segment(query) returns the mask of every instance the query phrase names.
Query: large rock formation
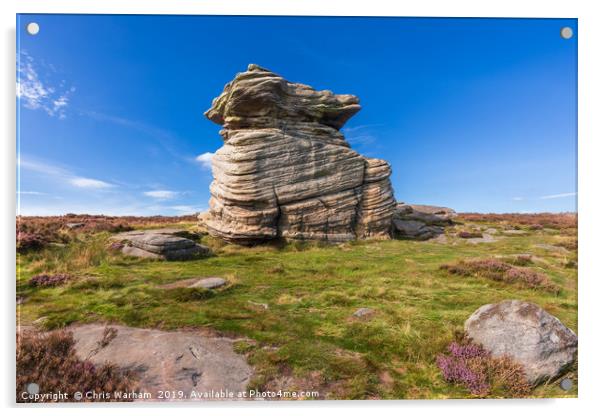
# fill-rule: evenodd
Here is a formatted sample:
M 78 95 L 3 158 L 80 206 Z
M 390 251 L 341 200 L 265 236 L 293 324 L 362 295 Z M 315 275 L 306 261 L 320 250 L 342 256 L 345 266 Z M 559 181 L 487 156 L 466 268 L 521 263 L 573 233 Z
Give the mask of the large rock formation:
M 225 127 L 220 133 L 225 143 L 213 156 L 212 165 L 214 180 L 211 185 L 210 212 L 204 223 L 210 234 L 232 242 L 248 244 L 279 237 L 298 239 L 316 239 L 338 242 L 361 238 L 390 238 L 391 218 L 395 209 L 395 201 L 389 178 L 392 170 L 386 161 L 366 158 L 351 149 L 340 130 L 347 120 L 360 110 L 359 99 L 352 95 L 337 95 L 329 91 L 317 91 L 307 85 L 292 83 L 278 75 L 252 64 L 225 86 L 224 91 L 214 100 L 210 109 L 205 114 L 209 119 Z
M 465 330 L 468 336 L 476 343 L 481 344 L 495 356 L 509 356 L 523 366 L 528 380 L 533 383 L 557 376 L 569 365 L 574 361 L 577 350 L 577 336 L 556 318 L 534 304 L 516 300 L 512 300 L 493 304 L 489 304 L 482 306 L 473 313 L 465 323 Z

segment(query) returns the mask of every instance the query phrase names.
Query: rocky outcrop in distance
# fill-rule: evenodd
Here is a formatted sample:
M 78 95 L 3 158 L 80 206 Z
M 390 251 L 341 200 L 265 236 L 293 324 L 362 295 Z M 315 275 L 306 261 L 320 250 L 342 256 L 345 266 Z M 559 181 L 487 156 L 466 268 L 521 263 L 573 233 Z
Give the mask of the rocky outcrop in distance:
M 445 230 L 444 227 L 449 226 L 454 224 L 454 219 L 457 215 L 455 211 L 449 208 L 425 205 L 415 205 L 403 203 L 398 203 L 392 218 L 394 233 L 397 237 L 407 239 L 426 240 L 443 234 Z
M 396 204 L 390 180 L 391 168 L 387 161 L 364 157 L 352 149 L 340 130 L 349 119 L 360 110 L 359 99 L 352 95 L 339 95 L 327 90 L 318 91 L 309 86 L 290 82 L 279 75 L 251 63 L 246 71 L 238 74 L 213 101 L 212 106 L 205 114 L 208 119 L 222 126 L 221 135 L 225 144 L 215 153 L 212 162 L 213 181 L 210 188 L 209 214 L 204 216 L 202 222 L 210 234 L 230 242 L 252 244 L 275 238 L 320 240 L 339 242 L 357 239 L 389 239 L 392 231 L 392 219 Z

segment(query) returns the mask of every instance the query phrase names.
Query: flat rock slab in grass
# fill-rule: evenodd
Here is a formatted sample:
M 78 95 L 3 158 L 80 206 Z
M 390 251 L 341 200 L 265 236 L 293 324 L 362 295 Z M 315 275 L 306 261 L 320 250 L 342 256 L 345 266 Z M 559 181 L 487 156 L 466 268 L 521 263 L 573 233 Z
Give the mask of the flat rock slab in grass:
M 211 278 L 206 278 L 198 280 L 198 281 L 191 286 L 188 286 L 193 288 L 198 287 L 202 287 L 206 289 L 212 289 L 220 287 L 226 284 L 227 282 L 226 280 L 221 278 L 215 277 L 209 277 Z
M 482 237 L 470 238 L 464 240 L 472 244 L 485 243 L 492 243 L 497 241 L 499 240 L 488 234 L 483 233 Z
M 140 248 L 157 254 L 162 254 L 169 251 L 186 249 L 195 246 L 195 241 L 181 237 L 161 234 L 145 234 L 143 235 L 131 237 L 129 240 L 133 245 Z
M 564 247 L 560 246 L 556 246 L 549 244 L 536 244 L 535 247 L 540 248 L 546 250 L 562 253 L 569 253 L 570 251 Z
M 123 254 L 136 257 L 149 258 L 172 260 L 186 260 L 210 254 L 209 248 L 196 243 L 192 240 L 181 235 L 188 233 L 186 230 L 166 228 L 161 229 L 147 230 L 139 230 L 120 233 L 111 237 L 112 240 L 121 241 L 126 243 L 122 250 Z
M 118 233 L 110 238 L 116 240 L 126 240 L 130 237 L 151 234 L 171 235 L 176 236 L 188 238 L 195 236 L 195 233 L 189 231 L 184 229 L 172 228 L 161 228 L 157 229 L 136 230 Z
M 503 233 L 505 235 L 524 235 L 528 234 L 528 232 L 524 230 L 504 230 Z
M 118 333 L 104 348 L 98 348 L 106 326 L 95 324 L 71 327 L 76 343 L 77 355 L 83 359 L 89 356 L 91 361 L 98 365 L 107 362 L 129 369 L 138 375 L 141 390 L 152 394 L 152 400 L 161 400 L 158 396 L 158 391 L 182 391 L 189 396 L 192 390 L 200 394 L 223 390 L 233 392 L 235 400 L 238 392 L 246 391 L 252 370 L 243 357 L 234 352 L 231 339 L 206 336 L 199 332 L 189 331 L 164 331 L 111 325 Z M 211 398 L 188 398 L 184 400 L 211 400 Z M 162 400 L 180 400 L 176 398 Z
M 359 318 L 367 317 L 372 315 L 376 312 L 373 309 L 369 308 L 362 307 L 362 308 L 357 309 L 353 314 L 354 317 Z
M 125 255 L 133 257 L 147 258 L 152 259 L 164 259 L 161 255 L 140 249 L 140 248 L 132 246 L 124 246 L 122 249 L 122 253 Z
M 165 289 L 188 288 L 196 288 L 201 287 L 207 289 L 214 289 L 225 285 L 228 283 L 225 279 L 217 277 L 209 277 L 205 278 L 193 278 L 181 280 L 164 285 L 161 285 L 160 288 Z

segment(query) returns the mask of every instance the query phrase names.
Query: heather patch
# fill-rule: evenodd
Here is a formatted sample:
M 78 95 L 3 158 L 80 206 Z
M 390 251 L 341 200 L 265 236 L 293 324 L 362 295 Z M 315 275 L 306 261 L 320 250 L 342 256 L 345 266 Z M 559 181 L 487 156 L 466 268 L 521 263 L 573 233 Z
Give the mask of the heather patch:
M 527 381 L 522 367 L 507 357 L 492 357 L 490 353 L 479 345 L 466 342 L 464 343 L 452 342 L 447 349 L 447 354 L 441 354 L 437 356 L 436 362 L 445 381 L 464 387 L 474 396 L 483 397 L 492 396 L 515 397 L 525 397 L 531 392 L 532 387 Z
M 557 291 L 558 289 L 545 274 L 538 272 L 526 267 L 515 266 L 506 262 L 496 259 L 478 259 L 469 261 L 461 260 L 452 264 L 443 264 L 439 268 L 455 275 L 480 277 L 500 282 L 523 285 L 528 288 L 539 288 L 551 291 Z M 525 264 L 528 260 L 525 258 L 521 260 Z
M 577 227 L 577 215 L 573 213 L 568 213 L 554 214 L 548 213 L 526 214 L 492 214 L 470 213 L 462 213 L 458 215 L 458 220 L 494 223 L 517 226 L 524 226 L 531 229 L 539 230 L 544 228 L 557 229 L 571 229 Z
M 109 244 L 108 249 L 112 251 L 121 251 L 125 245 L 124 243 L 118 241 L 114 241 Z
M 17 251 L 23 253 L 29 250 L 37 250 L 45 247 L 52 243 L 66 244 L 74 240 L 78 235 L 105 232 L 115 233 L 133 230 L 135 228 L 142 228 L 177 222 L 185 222 L 196 221 L 196 217 L 192 215 L 177 217 L 166 217 L 162 216 L 142 217 L 128 216 L 118 217 L 99 215 L 87 215 L 67 214 L 62 216 L 47 217 L 41 216 L 18 216 L 16 224 L 16 235 Z
M 36 250 L 41 248 L 45 246 L 46 242 L 44 238 L 40 235 L 32 232 L 17 232 L 16 243 L 16 249 L 18 253 L 24 253 L 30 250 Z
M 41 394 L 61 391 L 67 394 L 66 398 L 59 401 L 74 401 L 74 393 L 91 391 L 104 392 L 128 392 L 135 391 L 135 383 L 129 373 L 120 370 L 114 366 L 109 364 L 95 365 L 90 360 L 82 360 L 77 357 L 74 347 L 75 343 L 71 333 L 64 331 L 57 331 L 46 334 L 28 333 L 17 336 L 16 372 L 17 376 L 16 385 L 16 402 L 33 402 L 26 393 L 28 384 L 34 382 L 39 385 Z M 99 401 L 99 399 L 92 400 L 84 396 L 80 401 Z M 116 401 L 112 396 L 105 401 Z M 117 401 L 131 401 L 123 398 Z
M 48 274 L 44 273 L 33 276 L 29 281 L 29 284 L 33 286 L 40 287 L 52 287 L 62 285 L 74 278 L 70 275 L 66 274 Z

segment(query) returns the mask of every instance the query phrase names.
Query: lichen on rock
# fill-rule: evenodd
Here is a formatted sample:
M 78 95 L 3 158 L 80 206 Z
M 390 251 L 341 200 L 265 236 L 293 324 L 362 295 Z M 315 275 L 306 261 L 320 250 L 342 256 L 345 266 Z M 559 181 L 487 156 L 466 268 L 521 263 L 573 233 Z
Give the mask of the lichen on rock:
M 350 117 L 360 110 L 359 99 L 352 95 L 339 95 L 326 90 L 318 91 L 309 86 L 290 82 L 270 71 L 251 64 L 246 72 L 240 73 L 224 87 L 224 91 L 214 100 L 211 107 L 205 114 L 207 118 L 224 127 L 220 133 L 225 142 L 212 159 L 213 181 L 210 188 L 211 194 L 209 214 L 202 221 L 210 234 L 228 241 L 243 244 L 251 244 L 275 238 L 323 240 L 337 242 L 352 240 L 358 238 L 391 238 L 391 219 L 395 209 L 395 201 L 390 180 L 391 167 L 385 160 L 366 158 L 352 149 L 340 130 Z

